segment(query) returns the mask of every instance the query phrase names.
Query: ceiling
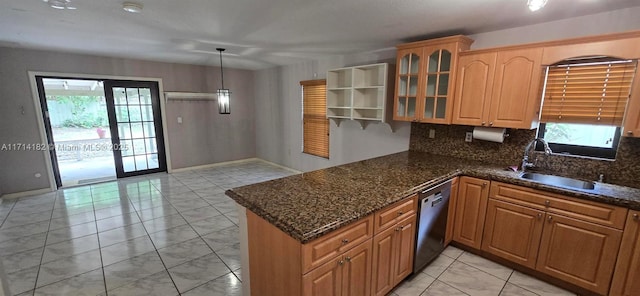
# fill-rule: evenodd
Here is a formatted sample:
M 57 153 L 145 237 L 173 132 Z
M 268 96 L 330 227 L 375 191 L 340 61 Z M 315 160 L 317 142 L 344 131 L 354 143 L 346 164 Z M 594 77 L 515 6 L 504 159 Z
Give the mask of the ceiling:
M 302 60 L 336 55 L 375 51 L 392 47 L 399 43 L 452 34 L 473 34 L 625 8 L 640 6 L 639 0 L 550 0 L 546 7 L 536 12 L 529 11 L 524 0 L 202 0 L 136 0 L 145 6 L 141 14 L 127 13 L 122 8 L 123 0 L 70 0 L 76 10 L 55 10 L 41 0 L 1 0 L 0 5 L 0 46 L 34 48 L 161 61 L 207 65 L 219 65 L 218 47 L 225 47 L 224 66 L 247 69 L 258 69 L 294 63 Z

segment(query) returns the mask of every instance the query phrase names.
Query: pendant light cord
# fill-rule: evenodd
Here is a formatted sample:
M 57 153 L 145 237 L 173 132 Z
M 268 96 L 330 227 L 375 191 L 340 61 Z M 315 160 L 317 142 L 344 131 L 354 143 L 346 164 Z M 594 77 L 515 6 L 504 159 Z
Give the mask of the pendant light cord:
M 223 73 L 222 56 L 222 52 L 226 50 L 223 48 L 217 48 L 217 51 L 219 51 L 220 63 L 221 75 L 221 79 L 222 89 L 224 89 L 224 77 Z

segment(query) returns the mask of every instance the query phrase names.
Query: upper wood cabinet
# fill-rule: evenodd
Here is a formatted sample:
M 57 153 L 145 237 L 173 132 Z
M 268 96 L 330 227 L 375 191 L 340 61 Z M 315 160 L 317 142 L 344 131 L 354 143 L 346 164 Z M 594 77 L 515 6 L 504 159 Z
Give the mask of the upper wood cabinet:
M 526 48 L 510 50 L 467 52 L 460 55 L 458 70 L 457 86 L 454 103 L 453 123 L 478 126 L 531 129 L 536 127 L 538 120 L 538 112 L 541 100 L 540 88 L 543 71 L 541 64 L 543 48 Z
M 628 217 L 624 232 L 615 270 L 611 289 L 609 295 L 614 296 L 630 296 L 637 295 L 640 290 L 640 261 L 640 212 L 636 211 L 630 211 Z
M 459 51 L 468 50 L 473 41 L 465 36 L 454 36 L 404 44 L 397 46 L 398 51 L 397 55 L 396 88 L 394 99 L 394 112 L 393 119 L 400 121 L 417 121 L 421 122 L 450 124 L 453 104 L 453 96 L 455 84 L 458 55 Z
M 629 100 L 627 107 L 625 119 L 623 125 L 623 136 L 634 137 L 640 137 L 640 75 L 637 71 L 636 75 L 635 75 Z
M 459 243 L 472 247 L 476 249 L 480 249 L 481 245 L 488 199 L 489 189 L 489 181 L 465 176 L 460 178 L 456 204 L 456 211 L 454 221 L 453 240 Z

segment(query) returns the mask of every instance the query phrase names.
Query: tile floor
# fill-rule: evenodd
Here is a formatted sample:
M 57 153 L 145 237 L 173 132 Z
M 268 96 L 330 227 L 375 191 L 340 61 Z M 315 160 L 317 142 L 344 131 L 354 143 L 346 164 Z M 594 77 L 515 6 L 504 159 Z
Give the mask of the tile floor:
M 290 175 L 293 172 L 259 161 L 252 161 L 201 170 L 170 174 L 157 174 L 62 190 L 54 193 L 0 201 L 0 256 L 13 295 L 241 295 L 242 274 L 240 268 L 238 232 L 238 219 L 233 201 L 223 194 L 226 189 Z M 390 295 L 574 295 L 565 291 L 459 249 L 448 247 L 441 256 L 423 271 L 407 280 L 394 290 Z

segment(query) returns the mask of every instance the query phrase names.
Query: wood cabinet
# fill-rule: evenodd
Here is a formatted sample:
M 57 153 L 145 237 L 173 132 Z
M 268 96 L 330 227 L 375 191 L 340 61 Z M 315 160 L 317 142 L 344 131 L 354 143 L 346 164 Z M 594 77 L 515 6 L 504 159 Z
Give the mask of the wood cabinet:
M 603 295 L 608 292 L 611 279 L 622 236 L 622 231 L 615 229 L 554 214 L 546 214 L 546 223 L 544 227 L 536 269 L 551 276 L 590 290 Z
M 629 211 L 628 217 L 622 240 L 621 246 L 619 251 L 613 279 L 609 295 L 614 296 L 633 296 L 638 294 L 640 290 L 640 211 Z
M 317 268 L 303 276 L 303 295 L 309 296 L 316 295 L 322 295 L 363 296 L 370 295 L 371 263 L 371 249 L 372 251 L 371 239 L 363 243 Z
M 416 230 L 416 216 L 415 214 L 374 236 L 373 241 L 373 275 L 372 279 L 373 295 L 385 295 L 390 291 L 407 276 L 412 273 Z
M 458 53 L 468 49 L 473 41 L 465 36 L 454 36 L 410 43 L 397 46 L 398 51 L 397 55 L 396 88 L 394 99 L 394 120 L 403 121 L 417 121 L 422 122 L 450 124 L 453 105 L 453 96 L 455 85 Z
M 465 176 L 460 178 L 460 182 L 458 190 L 456 205 L 456 211 L 454 221 L 453 240 L 460 243 L 476 249 L 480 249 L 488 200 L 489 186 L 489 181 Z
M 468 125 L 494 127 L 531 129 L 537 126 L 537 114 L 541 101 L 541 81 L 543 72 L 541 61 L 543 49 L 539 48 L 530 48 L 494 51 L 482 51 L 461 53 L 458 64 L 457 85 L 454 103 L 453 123 Z
M 543 229 L 543 221 L 545 213 L 542 211 L 521 206 L 489 198 L 486 220 L 482 245 L 482 250 L 530 268 L 535 269 L 539 246 Z
M 634 137 L 640 137 L 640 75 L 636 74 L 633 81 L 632 88 L 628 103 L 625 117 L 623 125 L 623 136 Z
M 406 198 L 387 207 L 375 213 L 374 218 L 374 233 L 377 234 L 383 230 L 395 225 L 399 222 L 411 216 L 416 214 L 417 208 L 417 194 L 409 198 Z
M 452 181 L 451 187 L 451 191 L 449 201 L 449 205 L 447 217 L 447 223 L 445 235 L 445 243 L 444 241 L 445 246 L 449 245 L 453 239 L 454 226 L 455 220 L 455 216 L 457 199 L 459 179 L 457 176 Z

